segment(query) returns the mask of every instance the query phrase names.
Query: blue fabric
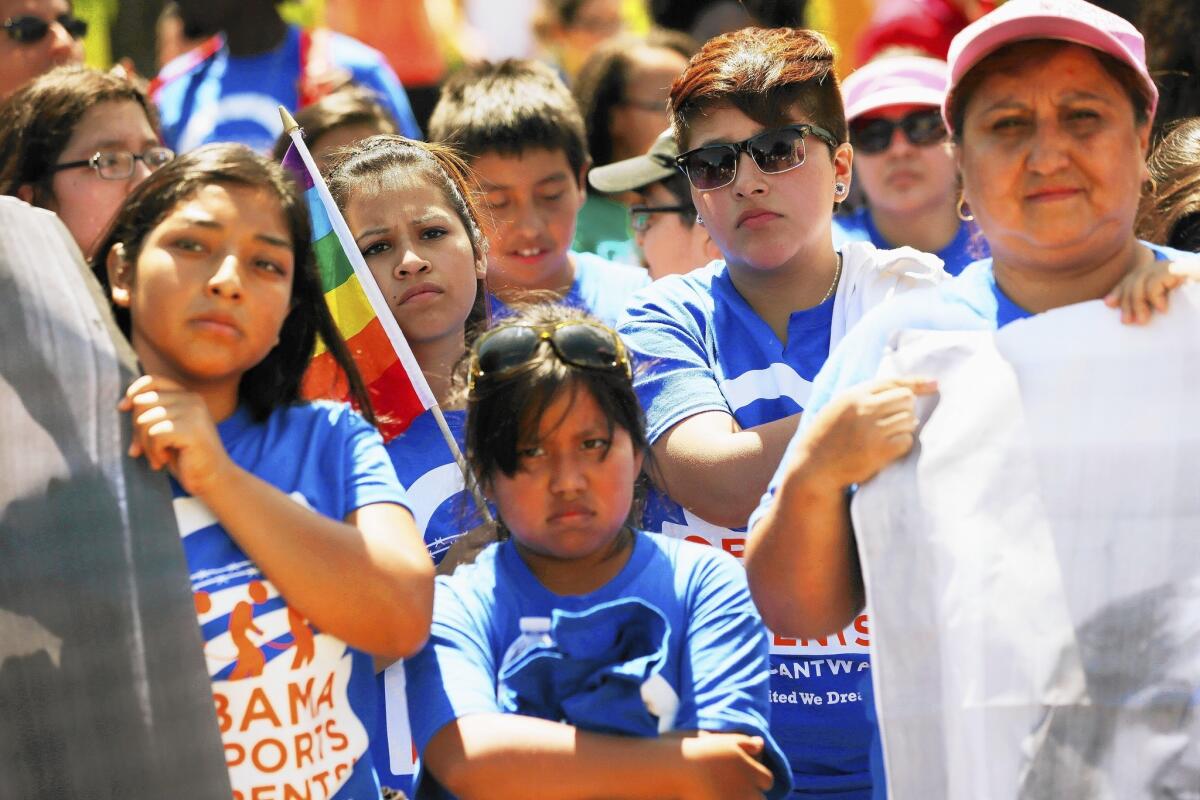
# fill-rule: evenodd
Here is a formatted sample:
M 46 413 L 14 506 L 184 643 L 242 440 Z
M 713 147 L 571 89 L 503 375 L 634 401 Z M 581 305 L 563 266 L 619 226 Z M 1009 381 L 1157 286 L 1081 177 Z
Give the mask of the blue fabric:
M 500 666 L 507 648 L 519 635 L 520 617 L 552 617 L 556 611 L 578 613 L 621 598 L 638 598 L 661 611 L 670 627 L 666 655 L 659 673 L 679 698 L 674 729 L 740 732 L 765 738 L 767 763 L 777 777 L 769 798 L 786 796 L 790 779 L 781 752 L 768 731 L 767 635 L 747 589 L 744 571 L 735 561 L 709 548 L 638 532 L 627 565 L 605 586 L 583 596 L 560 596 L 548 590 L 531 574 L 511 540 L 489 547 L 472 563 L 437 579 L 432 636 L 421 653 L 405 662 L 413 735 L 422 754 L 433 735 L 452 721 L 473 714 L 502 712 L 497 693 Z M 447 796 L 430 774 L 418 777 L 417 798 Z M 608 728 L 621 722 L 610 719 Z
M 954 238 L 943 248 L 934 254 L 943 261 L 946 271 L 956 277 L 971 263 L 979 259 L 991 257 L 986 241 L 970 223 L 962 222 Z M 892 249 L 900 246 L 886 239 L 876 226 L 867 207 L 861 207 L 852 212 L 834 215 L 833 220 L 833 239 L 835 248 L 840 248 L 843 243 L 854 241 L 868 241 L 881 249 Z
M 372 657 L 315 628 L 284 600 L 269 580 L 204 506 L 173 481 L 175 507 L 195 600 L 234 789 L 243 796 L 327 796 L 341 800 L 378 796 L 378 785 L 368 747 L 368 733 L 376 714 Z M 223 444 L 235 463 L 321 514 L 340 521 L 357 508 L 376 503 L 409 505 L 376 431 L 345 405 L 320 402 L 279 408 L 263 423 L 255 423 L 244 408 L 217 426 Z
M 440 563 L 455 539 L 483 522 L 470 491 L 466 488 L 462 473 L 431 411 L 426 411 L 414 420 L 407 430 L 386 445 L 387 450 L 400 481 L 409 495 L 415 520 L 435 563 Z M 465 411 L 443 411 L 448 428 L 461 451 L 465 448 Z
M 635 379 L 652 443 L 682 419 L 710 410 L 729 412 L 743 429 L 800 413 L 807 408 L 811 383 L 829 354 L 834 299 L 790 315 L 786 346 L 738 292 L 722 260 L 684 275 L 664 277 L 637 295 L 622 317 L 618 330 L 644 370 Z M 864 711 L 858 684 L 868 666 L 866 616 L 855 622 L 863 629 L 824 640 L 792 640 L 773 636 L 771 654 L 771 730 L 789 759 L 797 795 L 857 800 L 870 796 L 867 750 L 873 733 Z M 702 541 L 739 557 L 745 548 L 746 528 L 727 529 L 702 521 L 656 490 L 649 497 L 643 522 L 647 529 L 674 537 Z
M 165 144 L 181 153 L 207 143 L 229 141 L 243 143 L 264 154 L 269 154 L 283 128 L 276 106 L 283 105 L 295 112 L 299 104 L 298 85 L 300 69 L 300 27 L 291 24 L 281 45 L 266 53 L 243 57 L 232 57 L 226 45 L 210 58 L 163 84 L 157 98 Z M 379 52 L 348 36 L 330 32 L 330 57 L 336 66 L 349 70 L 355 83 L 376 93 L 383 106 L 393 115 L 405 137 L 420 138 L 420 132 L 407 97 L 394 72 Z M 187 53 L 164 67 L 163 74 L 173 74 L 188 57 Z
M 484 522 L 470 491 L 466 489 L 462 474 L 431 410 L 416 418 L 404 433 L 385 445 L 400 482 L 410 497 L 410 507 L 434 564 L 440 563 L 456 538 Z M 399 775 L 391 772 L 385 701 L 379 704 L 378 719 L 372 739 L 372 755 L 381 781 L 384 785 L 411 794 L 411 775 Z M 464 448 L 466 411 L 444 411 L 443 415 L 460 451 Z M 380 696 L 384 697 L 384 678 L 381 672 L 376 678 Z
M 549 644 L 534 647 L 500 669 L 498 695 L 501 711 L 563 722 L 593 732 L 632 736 L 651 737 L 658 734 L 658 718 L 651 713 L 641 695 L 642 684 L 658 673 L 666 663 L 671 626 L 661 611 L 640 598 L 619 598 L 576 612 L 557 610 L 553 611 Z
M 635 292 L 650 283 L 649 273 L 644 269 L 607 260 L 591 253 L 573 252 L 569 253 L 575 264 L 575 279 L 571 288 L 561 301 L 564 305 L 586 311 L 608 326 L 615 326 L 619 315 Z M 511 315 L 513 311 L 494 295 L 489 295 L 489 308 L 493 320 L 500 320 Z
M 1005 295 L 996 283 L 990 257 L 971 264 L 960 275 L 928 292 L 915 293 L 871 310 L 842 340 L 816 378 L 806 412 L 781 464 L 750 520 L 751 528 L 767 513 L 794 452 L 817 413 L 837 394 L 876 376 L 888 342 L 894 332 L 907 329 L 936 330 L 996 330 L 1012 322 L 1032 315 Z M 874 721 L 872 684 L 868 678 L 858 689 L 870 714 L 872 736 L 870 765 L 874 787 L 874 798 L 886 797 L 881 748 Z M 1159 260 L 1176 260 L 1195 256 L 1144 242 Z

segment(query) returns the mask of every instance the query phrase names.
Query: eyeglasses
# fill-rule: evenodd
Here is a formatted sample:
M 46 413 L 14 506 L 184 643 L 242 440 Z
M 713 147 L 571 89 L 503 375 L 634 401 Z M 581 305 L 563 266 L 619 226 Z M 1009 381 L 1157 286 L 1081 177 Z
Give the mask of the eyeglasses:
M 656 214 L 671 213 L 694 216 L 696 212 L 694 207 L 682 205 L 656 206 L 635 205 L 630 208 L 631 226 L 635 232 L 644 233 L 651 227 L 651 215 Z
M 127 151 L 97 152 L 88 159 L 57 164 L 50 169 L 51 174 L 63 170 L 84 167 L 92 167 L 102 179 L 113 180 L 125 180 L 133 175 L 136 161 L 141 160 L 152 172 L 172 161 L 176 154 L 169 148 L 156 146 L 147 149 L 138 155 Z
M 946 131 L 940 111 L 936 109 L 926 109 L 912 112 L 897 120 L 882 118 L 872 118 L 855 120 L 850 126 L 850 142 L 857 151 L 868 154 L 877 154 L 885 152 L 891 145 L 896 128 L 900 128 L 909 142 L 914 146 L 922 147 L 942 142 L 946 137 Z
M 619 336 L 612 330 L 600 324 L 575 320 L 544 327 L 519 324 L 503 325 L 486 332 L 479 337 L 473 349 L 470 365 L 468 392 L 473 393 L 476 380 L 481 377 L 501 373 L 527 363 L 533 358 L 542 342 L 548 342 L 560 360 L 569 365 L 582 368 L 604 370 L 623 370 L 627 378 L 632 378 L 632 366 L 626 350 Z
M 36 16 L 26 15 L 7 19 L 3 24 L 3 29 L 13 41 L 23 44 L 31 44 L 41 41 L 48 33 L 52 22 Z M 73 39 L 79 40 L 86 36 L 89 23 L 70 14 L 64 14 L 57 17 L 54 21 L 61 25 Z
M 804 141 L 811 133 L 834 149 L 839 145 L 832 134 L 817 125 L 797 124 L 761 133 L 737 143 L 707 145 L 684 153 L 675 158 L 675 162 L 688 178 L 694 188 L 700 191 L 708 191 L 724 187 L 735 180 L 741 152 L 748 153 L 760 171 L 767 174 L 778 174 L 794 169 L 804 164 L 806 156 Z

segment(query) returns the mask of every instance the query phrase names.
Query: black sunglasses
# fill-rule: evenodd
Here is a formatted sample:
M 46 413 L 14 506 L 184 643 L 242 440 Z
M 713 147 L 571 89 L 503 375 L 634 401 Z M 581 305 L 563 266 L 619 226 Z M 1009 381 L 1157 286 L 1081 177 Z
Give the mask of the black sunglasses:
M 622 370 L 628 378 L 632 379 L 632 367 L 626 350 L 619 336 L 612 330 L 600 324 L 575 320 L 544 327 L 519 324 L 502 325 L 481 335 L 473 348 L 470 365 L 468 392 L 473 393 L 476 380 L 481 377 L 502 373 L 527 363 L 533 358 L 542 342 L 548 342 L 559 359 L 569 365 L 589 369 Z
M 26 15 L 7 19 L 3 24 L 3 28 L 12 41 L 24 44 L 31 44 L 41 41 L 48 33 L 52 22 L 36 16 Z M 61 25 L 73 39 L 79 40 L 86 36 L 89 23 L 70 14 L 64 14 L 57 17 L 54 21 Z
M 740 142 L 708 145 L 688 151 L 676 157 L 675 162 L 698 191 L 706 191 L 724 187 L 735 180 L 739 158 L 742 152 L 748 153 L 760 171 L 767 174 L 778 174 L 801 166 L 806 161 L 805 140 L 810 134 L 825 142 L 832 149 L 836 149 L 838 142 L 830 132 L 818 126 L 807 124 L 797 124 L 763 132 Z
M 898 127 L 912 145 L 920 147 L 940 143 L 946 139 L 946 131 L 940 110 L 935 108 L 914 111 L 897 120 L 878 118 L 858 119 L 851 123 L 849 131 L 851 143 L 856 150 L 869 154 L 878 154 L 887 150 L 891 145 L 895 131 Z

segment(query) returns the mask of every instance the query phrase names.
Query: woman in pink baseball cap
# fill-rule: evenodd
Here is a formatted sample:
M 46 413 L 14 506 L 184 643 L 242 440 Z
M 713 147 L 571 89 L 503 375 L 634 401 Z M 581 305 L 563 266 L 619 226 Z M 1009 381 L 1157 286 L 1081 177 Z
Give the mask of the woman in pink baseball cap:
M 915 396 L 935 392 L 937 386 L 918 377 L 875 379 L 890 334 L 900 329 L 995 330 L 1017 320 L 1070 304 L 1099 299 L 1120 307 L 1124 322 L 1140 322 L 1165 306 L 1166 294 L 1196 262 L 1191 254 L 1139 241 L 1134 232 L 1157 91 L 1146 70 L 1143 39 L 1130 23 L 1083 0 L 1011 0 L 958 33 L 949 51 L 949 88 L 943 109 L 960 168 L 965 203 L 989 243 L 993 257 L 972 263 L 957 277 L 929 290 L 875 308 L 847 334 L 816 377 L 800 426 L 758 509 L 752 514 L 745 556 L 752 593 L 769 628 L 781 635 L 814 638 L 841 630 L 864 606 L 864 590 L 847 500 L 851 490 L 912 449 L 916 434 Z
M 881 249 L 909 246 L 939 256 L 949 274 L 958 275 L 970 263 L 987 255 L 987 246 L 972 224 L 956 214 L 958 194 L 957 172 L 941 113 L 949 70 L 945 61 L 921 56 L 883 56 L 855 71 L 842 83 L 850 140 L 854 148 L 854 176 L 867 202 L 852 212 L 834 216 L 835 245 L 845 241 L 869 241 Z

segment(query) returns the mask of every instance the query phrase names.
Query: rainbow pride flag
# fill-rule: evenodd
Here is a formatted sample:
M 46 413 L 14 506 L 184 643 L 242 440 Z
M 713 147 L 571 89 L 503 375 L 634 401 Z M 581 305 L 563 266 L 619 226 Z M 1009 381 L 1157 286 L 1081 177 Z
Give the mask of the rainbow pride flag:
M 307 148 L 298 127 L 291 129 L 292 142 L 281 164 L 302 182 L 312 222 L 312 245 L 319 268 L 326 301 L 365 382 L 385 441 L 389 441 L 404 431 L 416 417 L 437 403 L 386 301 L 364 261 L 345 222 Z M 302 392 L 306 398 L 349 400 L 349 388 L 345 376 L 321 341 L 303 379 Z

